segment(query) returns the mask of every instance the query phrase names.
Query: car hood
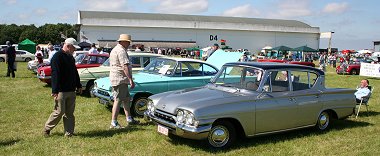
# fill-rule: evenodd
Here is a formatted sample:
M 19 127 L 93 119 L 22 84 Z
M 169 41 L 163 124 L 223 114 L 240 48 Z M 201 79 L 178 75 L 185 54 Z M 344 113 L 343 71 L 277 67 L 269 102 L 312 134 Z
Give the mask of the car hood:
M 157 82 L 168 81 L 169 79 L 167 76 L 152 74 L 141 72 L 137 72 L 139 73 L 133 74 L 133 76 L 134 82 L 137 88 L 140 85 L 138 84 L 147 83 L 153 83 Z M 98 88 L 100 88 L 105 90 L 109 90 L 111 86 L 111 83 L 109 77 L 104 77 L 106 78 L 101 78 L 94 81 L 97 83 Z
M 207 85 L 205 86 L 196 88 L 192 88 L 181 90 L 168 92 L 154 95 L 149 97 L 156 103 L 155 107 L 160 110 L 173 114 L 177 114 L 176 113 L 177 108 L 185 109 L 193 112 L 200 108 L 223 104 L 224 103 L 232 103 L 238 101 L 244 100 L 245 99 L 249 100 L 255 99 L 252 97 L 258 97 L 252 94 L 246 96 L 249 94 L 241 94 L 237 93 L 235 89 L 230 88 L 224 89 L 220 89 L 215 87 L 211 87 L 211 85 Z
M 206 60 L 206 62 L 218 68 L 219 69 L 226 63 L 232 62 L 236 62 L 241 58 L 244 53 L 242 52 L 225 52 L 224 50 L 218 49 Z

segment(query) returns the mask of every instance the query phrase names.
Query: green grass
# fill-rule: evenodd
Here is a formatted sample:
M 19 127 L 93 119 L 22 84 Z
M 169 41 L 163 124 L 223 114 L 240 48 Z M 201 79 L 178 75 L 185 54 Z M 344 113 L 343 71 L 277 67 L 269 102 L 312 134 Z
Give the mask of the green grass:
M 364 110 L 357 119 L 351 118 L 334 122 L 330 130 L 320 133 L 310 129 L 305 129 L 271 135 L 240 140 L 233 148 L 219 152 L 212 151 L 203 142 L 179 138 L 170 139 L 156 132 L 156 126 L 147 123 L 121 130 L 109 130 L 111 111 L 98 103 L 97 99 L 78 96 L 75 113 L 76 117 L 76 133 L 79 135 L 72 138 L 64 138 L 62 120 L 53 131 L 51 137 L 43 138 L 42 131 L 45 123 L 53 108 L 53 101 L 50 96 L 51 88 L 40 82 L 31 71 L 26 70 L 26 63 L 19 63 L 15 79 L 5 77 L 5 63 L 1 62 L 0 67 L 0 155 L 208 155 L 212 154 L 229 155 L 357 155 L 361 154 L 368 155 L 379 155 L 380 143 L 380 107 L 379 103 L 380 79 L 369 78 L 370 84 L 376 88 L 370 102 L 370 112 L 367 116 Z M 364 77 L 353 75 L 337 75 L 332 68 L 328 68 L 326 79 L 326 86 L 331 87 L 355 88 Z M 125 125 L 124 115 L 119 115 L 119 121 Z

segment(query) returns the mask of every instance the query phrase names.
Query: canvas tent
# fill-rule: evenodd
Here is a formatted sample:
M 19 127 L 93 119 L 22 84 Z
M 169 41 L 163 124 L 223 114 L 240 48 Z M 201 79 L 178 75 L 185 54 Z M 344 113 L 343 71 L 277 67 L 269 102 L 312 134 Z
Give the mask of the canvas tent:
M 311 48 L 307 46 L 302 46 L 300 47 L 294 48 L 293 51 L 310 52 L 318 52 L 320 51 Z
M 35 53 L 36 51 L 36 43 L 35 43 L 32 41 L 28 39 L 25 39 L 25 40 L 19 43 L 18 45 L 18 49 L 23 50 L 25 50 L 31 53 Z

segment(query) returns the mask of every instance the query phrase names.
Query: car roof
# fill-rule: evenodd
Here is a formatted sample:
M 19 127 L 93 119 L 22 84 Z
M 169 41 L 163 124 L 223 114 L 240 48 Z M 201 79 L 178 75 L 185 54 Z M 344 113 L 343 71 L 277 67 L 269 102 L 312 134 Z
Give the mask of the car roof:
M 267 62 L 230 62 L 232 63 L 227 63 L 224 65 L 240 65 L 251 66 L 263 69 L 263 70 L 278 69 L 301 69 L 310 70 L 314 71 L 320 75 L 324 75 L 324 72 L 316 68 L 302 65 L 292 64 L 283 63 Z

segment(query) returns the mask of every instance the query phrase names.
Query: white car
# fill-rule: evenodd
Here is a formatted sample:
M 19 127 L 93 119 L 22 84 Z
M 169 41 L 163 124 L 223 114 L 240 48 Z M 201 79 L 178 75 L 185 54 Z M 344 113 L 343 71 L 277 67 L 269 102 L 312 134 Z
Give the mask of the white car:
M 32 60 L 28 62 L 28 65 L 27 69 L 32 71 L 36 73 L 37 73 L 37 66 L 39 65 L 37 60 Z M 49 59 L 43 59 L 43 63 L 41 64 L 49 65 L 50 63 Z
M 28 62 L 35 59 L 35 58 L 34 54 L 31 53 L 27 51 L 23 50 L 16 50 L 16 56 L 15 61 L 23 61 Z M 4 62 L 6 58 L 5 53 L 1 53 L 0 56 L 0 62 Z

